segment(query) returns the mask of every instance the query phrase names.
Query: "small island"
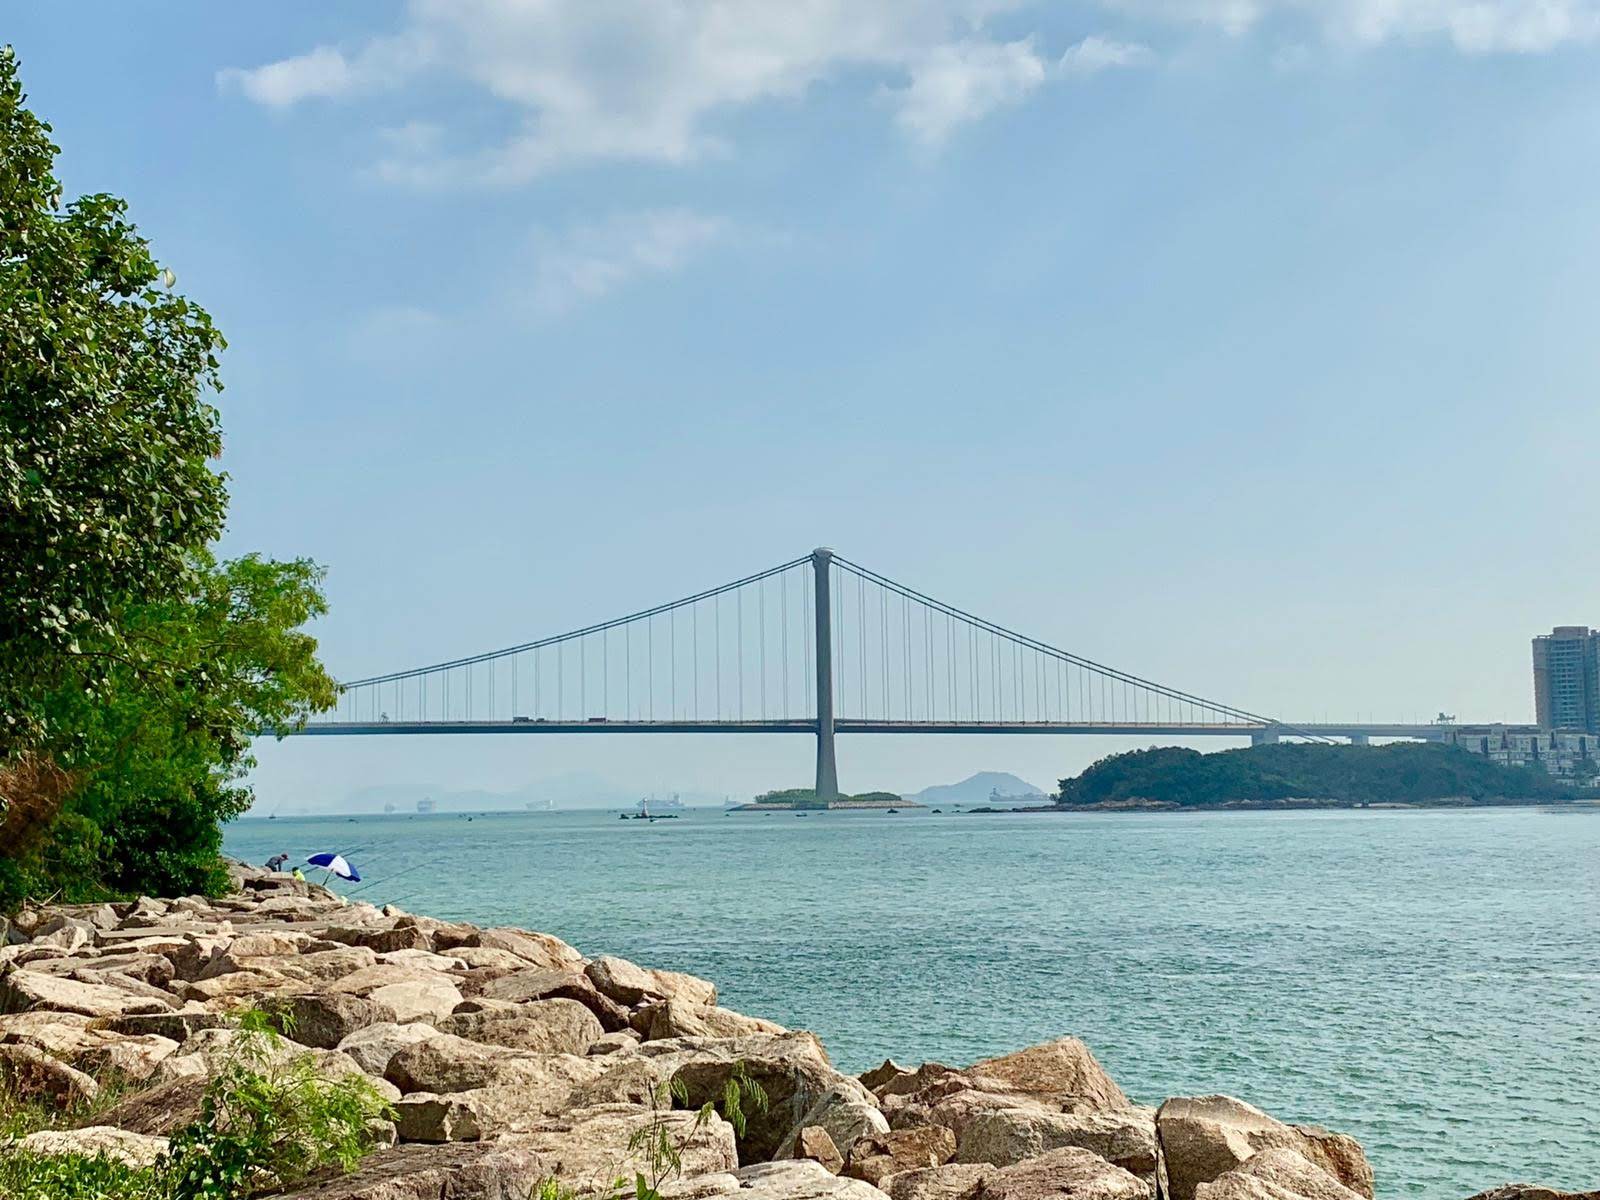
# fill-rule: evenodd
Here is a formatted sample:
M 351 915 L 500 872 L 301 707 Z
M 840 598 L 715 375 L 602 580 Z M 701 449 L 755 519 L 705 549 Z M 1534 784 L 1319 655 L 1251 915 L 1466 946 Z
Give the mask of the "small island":
M 731 808 L 732 812 L 816 811 L 835 810 L 882 810 L 919 809 L 925 806 L 888 792 L 871 792 L 855 795 L 843 795 L 831 800 L 820 799 L 813 788 L 794 788 L 770 791 L 757 796 L 751 802 Z
M 1210 809 L 1286 809 L 1340 807 L 1438 807 L 1566 802 L 1588 794 L 1534 769 L 1502 766 L 1480 755 L 1442 744 L 1406 742 L 1375 746 L 1281 743 L 1210 753 L 1177 747 L 1158 747 L 1104 757 L 1074 778 L 1063 779 L 1049 805 L 1009 811 L 1156 811 Z

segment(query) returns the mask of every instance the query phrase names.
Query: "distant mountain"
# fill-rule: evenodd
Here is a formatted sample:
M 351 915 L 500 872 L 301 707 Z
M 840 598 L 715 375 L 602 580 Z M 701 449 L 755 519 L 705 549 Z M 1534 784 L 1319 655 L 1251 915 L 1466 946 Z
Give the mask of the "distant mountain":
M 905 796 L 906 800 L 926 805 L 953 804 L 978 804 L 987 802 L 995 792 L 1002 797 L 1044 797 L 1044 791 L 1012 774 L 1004 772 L 983 771 L 957 783 L 932 786 Z

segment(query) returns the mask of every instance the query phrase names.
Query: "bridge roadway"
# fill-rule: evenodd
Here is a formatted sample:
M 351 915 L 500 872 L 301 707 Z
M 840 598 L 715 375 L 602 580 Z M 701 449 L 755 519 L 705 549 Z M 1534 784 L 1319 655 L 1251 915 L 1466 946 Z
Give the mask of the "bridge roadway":
M 1375 739 L 1444 740 L 1449 733 L 1533 733 L 1536 725 L 1455 725 L 1380 723 L 1261 723 L 1025 722 L 894 721 L 834 718 L 833 731 L 837 734 L 968 734 L 991 735 L 1027 734 L 1183 738 L 1212 736 L 1246 738 L 1257 744 L 1298 737 L 1339 738 L 1363 743 Z M 649 720 L 511 720 L 313 722 L 294 732 L 299 735 L 538 734 L 649 733 L 689 734 L 708 733 L 818 734 L 818 723 L 813 718 L 733 721 L 675 719 Z

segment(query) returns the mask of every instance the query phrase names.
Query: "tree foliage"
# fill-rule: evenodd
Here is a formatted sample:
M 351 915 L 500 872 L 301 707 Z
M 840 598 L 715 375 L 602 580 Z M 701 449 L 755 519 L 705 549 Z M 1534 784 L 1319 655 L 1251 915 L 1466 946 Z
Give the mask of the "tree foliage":
M 156 674 L 117 659 L 93 695 L 69 678 L 43 706 L 52 727 L 74 732 L 59 754 L 64 767 L 82 779 L 43 844 L 0 863 L 0 897 L 59 892 L 71 899 L 88 900 L 119 893 L 180 894 L 217 891 L 227 884 L 220 860 L 220 823 L 247 810 L 252 796 L 239 777 L 252 765 L 251 744 L 258 732 L 296 727 L 309 712 L 332 705 L 336 688 L 316 658 L 316 642 L 300 627 L 325 611 L 320 570 L 308 561 L 274 562 L 252 555 L 219 566 L 202 552 L 191 565 L 188 593 L 159 602 L 131 606 L 117 614 L 124 643 L 139 646 L 141 660 L 163 665 Z
M 220 387 L 217 355 L 224 343 L 205 311 L 177 293 L 115 196 L 93 194 L 63 205 L 49 127 L 26 108 L 14 55 L 0 47 L 0 565 L 0 904 L 43 893 L 84 900 L 128 892 L 217 892 L 228 883 L 220 858 L 221 823 L 247 808 L 251 742 L 261 731 L 288 728 L 333 701 L 335 689 L 302 626 L 325 611 L 320 568 L 304 560 L 277 563 L 254 555 L 219 564 L 209 548 L 222 529 L 227 499 L 225 479 L 211 464 L 222 448 L 219 415 L 206 397 Z
M 222 448 L 218 412 L 204 397 L 219 386 L 217 353 L 224 342 L 205 311 L 178 294 L 129 219 L 124 201 L 100 193 L 63 204 L 50 127 L 27 109 L 12 50 L 0 46 L 0 562 L 0 758 L 45 736 L 42 701 L 69 674 L 92 693 L 111 665 L 160 670 L 124 640 L 120 617 L 130 604 L 153 602 L 184 588 L 198 552 L 221 532 L 227 497 L 224 479 L 210 465 Z
M 1464 799 L 1480 802 L 1547 798 L 1570 794 L 1544 772 L 1504 766 L 1459 748 L 1429 743 L 1398 743 L 1373 747 L 1361 746 L 1281 743 L 1207 754 L 1179 747 L 1156 748 L 1104 757 L 1075 778 L 1061 780 L 1057 803 L 1066 806 L 1149 801 L 1195 807 L 1235 804 L 1271 805 L 1299 799 L 1343 803 L 1425 803 Z

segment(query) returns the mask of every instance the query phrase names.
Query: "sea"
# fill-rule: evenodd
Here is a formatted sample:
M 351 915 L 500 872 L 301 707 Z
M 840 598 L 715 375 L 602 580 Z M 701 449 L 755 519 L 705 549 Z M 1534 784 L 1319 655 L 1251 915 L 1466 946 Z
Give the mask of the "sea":
M 1082 1037 L 1131 1097 L 1154 1106 L 1167 1096 L 1227 1092 L 1288 1121 L 1318 1123 L 1359 1137 L 1375 1167 L 1378 1196 L 1458 1200 L 1506 1180 L 1533 1181 L 1575 1190 L 1600 1187 L 1600 810 L 1523 809 L 1253 813 L 984 815 L 954 812 L 729 814 L 708 808 L 650 823 L 594 811 L 243 819 L 226 829 L 227 852 L 258 865 L 273 853 L 345 852 L 364 878 L 338 891 L 438 917 L 551 931 L 591 955 L 609 953 L 714 979 L 726 1006 L 818 1033 L 840 1068 L 856 1072 L 883 1061 L 965 1063 L 1068 1034 Z

